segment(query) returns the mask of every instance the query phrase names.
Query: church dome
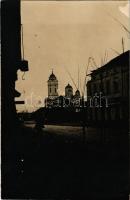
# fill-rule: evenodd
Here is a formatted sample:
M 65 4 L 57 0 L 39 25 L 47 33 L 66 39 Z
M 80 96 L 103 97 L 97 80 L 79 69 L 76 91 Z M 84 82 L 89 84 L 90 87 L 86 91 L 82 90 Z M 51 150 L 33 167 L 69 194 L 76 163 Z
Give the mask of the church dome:
M 57 79 L 54 73 L 53 74 L 53 70 L 51 76 L 50 74 L 49 80 L 57 80 Z
M 72 88 L 72 87 L 68 82 L 68 85 L 64 88 Z
M 76 96 L 80 96 L 80 91 L 77 89 L 75 93 Z

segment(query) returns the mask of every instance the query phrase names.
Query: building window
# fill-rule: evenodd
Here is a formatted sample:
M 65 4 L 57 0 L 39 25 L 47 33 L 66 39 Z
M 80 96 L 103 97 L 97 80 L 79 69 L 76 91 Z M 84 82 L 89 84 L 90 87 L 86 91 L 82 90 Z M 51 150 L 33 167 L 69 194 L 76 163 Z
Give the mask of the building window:
M 109 94 L 110 94 L 110 81 L 108 79 L 106 82 L 106 95 Z
M 114 93 L 118 93 L 119 91 L 119 85 L 118 81 L 114 81 L 113 84 L 113 89 Z
M 55 89 L 55 94 L 56 92 L 56 87 Z
M 93 84 L 93 90 L 95 94 L 97 91 L 97 89 L 96 84 Z
M 51 92 L 51 87 L 50 89 L 50 94 Z

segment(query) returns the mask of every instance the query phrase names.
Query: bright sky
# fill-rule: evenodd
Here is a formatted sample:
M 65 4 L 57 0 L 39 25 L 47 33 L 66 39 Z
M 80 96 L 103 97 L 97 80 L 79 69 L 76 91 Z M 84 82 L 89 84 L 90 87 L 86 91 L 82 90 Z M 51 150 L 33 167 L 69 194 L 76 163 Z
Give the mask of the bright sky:
M 22 80 L 23 73 L 19 71 L 18 75 L 19 79 L 16 83 L 16 89 L 22 93 L 20 99 L 28 99 L 28 105 L 31 101 L 30 98 L 32 98 L 31 106 L 29 105 L 16 107 L 19 110 L 27 110 L 31 111 L 37 108 L 39 101 L 42 101 L 47 95 L 47 81 L 52 69 L 52 67 L 59 82 L 59 94 L 64 95 L 64 87 L 69 83 L 76 89 L 66 70 L 68 69 L 76 83 L 78 82 L 78 66 L 80 73 L 80 85 L 82 90 L 89 56 L 93 56 L 98 67 L 101 67 L 101 59 L 103 59 L 105 55 L 105 50 L 107 53 L 107 61 L 118 55 L 110 48 L 114 49 L 120 53 L 122 53 L 122 48 L 121 39 L 124 38 L 125 44 L 125 50 L 128 50 L 128 43 L 129 41 L 127 33 L 117 21 L 112 18 L 113 17 L 117 19 L 129 29 L 128 18 L 128 12 L 129 8 L 128 1 L 70 1 L 72 2 L 64 1 L 21 1 L 21 14 L 23 27 L 24 41 L 24 58 L 28 60 L 29 64 L 29 71 L 24 75 L 25 80 Z M 88 70 L 90 71 L 95 68 L 92 63 Z

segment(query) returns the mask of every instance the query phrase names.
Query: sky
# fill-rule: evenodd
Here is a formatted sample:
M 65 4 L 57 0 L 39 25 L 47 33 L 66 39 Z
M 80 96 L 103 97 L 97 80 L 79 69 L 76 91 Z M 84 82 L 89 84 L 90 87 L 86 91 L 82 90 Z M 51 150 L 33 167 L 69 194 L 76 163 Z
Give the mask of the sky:
M 128 1 L 59 1 L 21 1 L 21 19 L 23 26 L 24 59 L 28 60 L 29 64 L 29 71 L 24 74 L 18 70 L 18 80 L 16 83 L 16 89 L 21 92 L 21 96 L 18 100 L 25 100 L 25 105 L 17 106 L 18 111 L 26 110 L 31 111 L 36 110 L 39 106 L 43 105 L 45 97 L 47 97 L 47 81 L 52 69 L 58 80 L 59 86 L 58 91 L 59 95 L 64 95 L 64 88 L 69 83 L 72 85 L 75 91 L 76 89 L 67 71 L 69 72 L 78 86 L 78 67 L 79 69 L 79 89 L 83 90 L 86 71 L 89 57 L 93 57 L 97 66 L 91 61 L 88 72 L 89 73 L 94 69 L 101 67 L 102 61 L 105 57 L 106 53 L 106 58 L 103 65 L 118 55 L 116 52 L 122 53 L 122 45 L 121 41 L 123 36 L 125 51 L 129 50 L 129 35 L 115 19 L 119 20 L 123 24 L 129 29 L 128 19 L 129 21 L 129 8 Z

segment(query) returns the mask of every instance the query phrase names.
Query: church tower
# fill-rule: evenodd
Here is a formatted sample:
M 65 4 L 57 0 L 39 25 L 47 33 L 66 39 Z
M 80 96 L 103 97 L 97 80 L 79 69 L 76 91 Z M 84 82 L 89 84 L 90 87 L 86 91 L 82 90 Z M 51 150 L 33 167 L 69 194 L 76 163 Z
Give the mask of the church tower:
M 53 69 L 52 72 L 50 76 L 49 75 L 48 86 L 48 97 L 50 98 L 54 98 L 58 97 L 58 91 L 57 93 L 58 87 L 58 81 L 56 77 L 53 72 Z
M 74 97 L 73 96 L 73 89 L 71 85 L 69 83 L 65 88 L 65 97 L 70 98 Z

